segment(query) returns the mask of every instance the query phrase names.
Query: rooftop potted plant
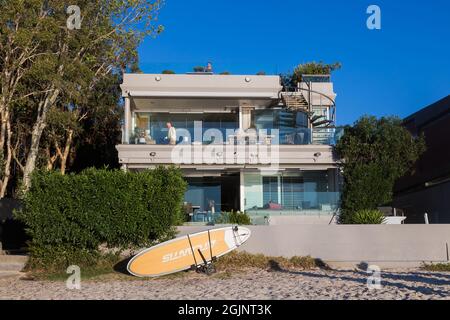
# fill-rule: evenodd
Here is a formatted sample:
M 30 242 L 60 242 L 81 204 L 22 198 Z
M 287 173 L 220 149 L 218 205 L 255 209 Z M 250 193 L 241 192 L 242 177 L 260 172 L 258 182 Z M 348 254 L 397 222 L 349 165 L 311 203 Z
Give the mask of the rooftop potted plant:
M 193 71 L 197 73 L 201 73 L 205 72 L 205 67 L 203 66 L 195 66 L 194 68 L 193 66 Z

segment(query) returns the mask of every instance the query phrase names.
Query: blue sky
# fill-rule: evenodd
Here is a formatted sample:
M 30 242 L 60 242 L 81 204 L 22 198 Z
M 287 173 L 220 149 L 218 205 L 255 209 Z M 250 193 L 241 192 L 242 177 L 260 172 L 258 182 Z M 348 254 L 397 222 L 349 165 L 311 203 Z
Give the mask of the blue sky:
M 167 0 L 161 10 L 158 23 L 164 24 L 165 31 L 156 38 L 147 38 L 139 48 L 141 70 L 147 73 L 158 73 L 165 69 L 171 69 L 179 73 L 191 71 L 193 66 L 205 65 L 207 61 L 212 61 L 215 72 L 228 71 L 234 74 L 254 74 L 262 69 L 268 74 L 286 73 L 298 64 L 307 61 L 342 62 L 343 68 L 332 75 L 337 95 L 337 119 L 339 125 L 351 123 L 364 114 L 406 116 L 445 96 L 450 93 L 450 0 L 411 1 L 399 0 L 348 0 L 344 1 L 328 0 L 263 0 Z M 369 30 L 366 26 L 366 9 L 371 3 L 381 7 L 381 30 Z

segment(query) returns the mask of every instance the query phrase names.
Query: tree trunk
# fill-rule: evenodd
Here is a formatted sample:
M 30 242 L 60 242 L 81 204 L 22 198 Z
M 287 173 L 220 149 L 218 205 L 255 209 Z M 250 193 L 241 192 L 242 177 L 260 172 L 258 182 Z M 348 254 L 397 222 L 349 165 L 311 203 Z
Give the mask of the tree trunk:
M 53 170 L 53 166 L 58 157 L 58 155 L 57 154 L 51 155 L 50 147 L 48 147 L 46 148 L 47 160 L 47 164 L 46 169 L 49 170 Z
M 6 133 L 6 121 L 5 111 L 6 107 L 4 103 L 4 101 L 0 101 L 0 119 L 1 123 L 0 128 L 0 149 L 2 153 L 4 150 L 5 141 Z
M 63 153 L 61 157 L 61 166 L 60 170 L 63 175 L 65 174 L 67 164 L 67 160 L 70 153 L 71 146 L 73 139 L 73 133 L 74 133 L 72 129 L 69 129 L 68 138 L 67 138 Z
M 31 138 L 30 149 L 28 154 L 26 158 L 26 162 L 24 167 L 23 178 L 23 191 L 25 192 L 29 190 L 31 183 L 31 175 L 35 168 L 36 164 L 36 160 L 38 155 L 41 136 L 46 126 L 46 120 L 48 112 L 50 108 L 55 102 L 59 94 L 59 89 L 55 89 L 49 96 L 47 96 L 42 105 L 40 112 L 39 111 L 35 124 L 34 122 Z
M 11 171 L 12 152 L 11 139 L 12 134 L 11 129 L 11 125 L 9 117 L 9 113 L 5 113 L 5 118 L 7 119 L 5 127 L 6 127 L 6 145 L 7 153 L 6 158 L 4 162 L 4 171 L 1 183 L 0 194 L 0 199 L 5 197 L 10 177 Z M 4 120 L 3 118 L 2 121 Z
M 6 140 L 6 124 L 7 120 L 6 118 L 6 114 L 9 109 L 8 97 L 10 97 L 10 89 L 9 87 L 11 78 L 10 80 L 11 73 L 6 66 L 8 65 L 9 57 L 9 53 L 4 56 L 4 65 L 3 65 L 5 69 L 2 69 L 1 80 L 0 84 L 1 88 L 0 105 L 0 115 L 1 119 L 0 134 L 0 148 L 1 152 L 4 152 L 4 147 Z

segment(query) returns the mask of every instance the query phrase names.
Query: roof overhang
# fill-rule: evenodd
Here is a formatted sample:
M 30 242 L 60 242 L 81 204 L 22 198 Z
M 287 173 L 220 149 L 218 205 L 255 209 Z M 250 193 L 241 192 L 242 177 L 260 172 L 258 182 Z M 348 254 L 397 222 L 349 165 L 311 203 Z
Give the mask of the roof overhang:
M 279 76 L 236 75 L 187 74 L 183 75 L 163 74 L 124 74 L 123 84 L 121 86 L 123 97 L 173 98 L 207 98 L 236 99 L 266 99 L 270 100 L 277 99 L 281 88 Z

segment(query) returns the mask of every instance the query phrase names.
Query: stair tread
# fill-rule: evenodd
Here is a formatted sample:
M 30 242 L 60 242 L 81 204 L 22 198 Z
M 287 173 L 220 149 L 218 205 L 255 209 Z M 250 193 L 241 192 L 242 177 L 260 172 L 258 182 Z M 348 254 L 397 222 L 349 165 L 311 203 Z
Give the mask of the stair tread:
M 328 122 L 328 124 L 332 122 L 332 120 L 324 120 L 322 121 L 321 121 L 313 123 L 314 126 L 318 126 L 323 124 L 327 124 Z
M 24 255 L 0 255 L 0 265 L 3 263 L 26 263 L 28 260 L 28 256 Z
M 315 115 L 311 117 L 311 121 L 313 122 L 319 119 L 324 118 L 326 117 L 323 115 Z

